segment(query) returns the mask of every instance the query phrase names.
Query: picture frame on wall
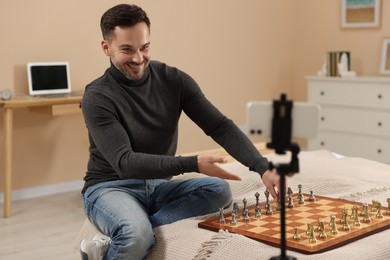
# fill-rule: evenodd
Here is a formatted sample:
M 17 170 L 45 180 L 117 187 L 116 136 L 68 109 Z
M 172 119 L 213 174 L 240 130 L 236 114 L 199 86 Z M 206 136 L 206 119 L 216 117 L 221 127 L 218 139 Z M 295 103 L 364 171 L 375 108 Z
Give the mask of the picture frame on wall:
M 342 0 L 342 28 L 361 28 L 380 27 L 380 0 Z
M 383 40 L 382 50 L 381 57 L 380 73 L 383 74 L 390 74 L 390 38 L 387 38 Z

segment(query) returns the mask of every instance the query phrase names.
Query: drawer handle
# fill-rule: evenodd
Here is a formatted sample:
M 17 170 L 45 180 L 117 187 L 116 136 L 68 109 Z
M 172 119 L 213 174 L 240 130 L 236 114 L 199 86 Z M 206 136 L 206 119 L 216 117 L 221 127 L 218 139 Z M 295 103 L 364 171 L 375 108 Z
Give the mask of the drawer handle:
M 321 96 L 324 96 L 325 94 L 324 90 L 323 92 L 322 90 L 320 93 Z
M 378 122 L 378 126 L 381 127 L 382 125 L 382 123 L 380 122 Z
M 325 121 L 325 117 L 323 115 L 321 118 L 321 121 Z
M 382 152 L 381 148 L 380 150 L 379 148 L 377 151 L 378 154 L 381 154 Z
M 380 94 L 378 94 L 378 99 L 382 99 L 382 95 Z
M 325 142 L 323 141 L 321 141 L 320 144 L 321 146 L 325 146 Z

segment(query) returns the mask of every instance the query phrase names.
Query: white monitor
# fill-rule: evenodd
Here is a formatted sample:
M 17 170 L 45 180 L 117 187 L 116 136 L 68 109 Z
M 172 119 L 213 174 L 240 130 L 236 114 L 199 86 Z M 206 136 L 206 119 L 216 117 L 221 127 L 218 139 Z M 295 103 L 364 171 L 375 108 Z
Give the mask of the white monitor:
M 294 101 L 292 111 L 292 133 L 291 137 L 296 138 L 312 138 L 316 137 L 318 131 L 319 123 L 320 106 L 316 104 L 295 102 Z M 273 108 L 273 103 L 269 101 L 252 101 L 247 103 L 247 120 L 248 134 L 255 135 L 261 137 L 271 137 L 272 130 Z
M 28 80 L 29 90 L 29 94 L 33 96 L 39 95 L 64 94 L 71 93 L 70 71 L 68 62 L 31 62 L 27 64 Z

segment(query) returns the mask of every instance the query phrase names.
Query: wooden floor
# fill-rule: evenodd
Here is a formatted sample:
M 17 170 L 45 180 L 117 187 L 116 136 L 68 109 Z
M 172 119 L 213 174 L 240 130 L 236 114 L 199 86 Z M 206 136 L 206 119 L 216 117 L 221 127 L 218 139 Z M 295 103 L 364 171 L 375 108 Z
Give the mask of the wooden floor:
M 12 216 L 6 219 L 0 216 L 0 260 L 15 260 L 26 259 L 33 260 L 53 259 L 60 260 L 81 259 L 79 253 L 72 247 L 84 220 L 85 216 L 81 204 L 80 191 L 75 191 L 44 197 L 27 200 L 12 202 Z M 4 205 L 0 204 L 1 208 Z

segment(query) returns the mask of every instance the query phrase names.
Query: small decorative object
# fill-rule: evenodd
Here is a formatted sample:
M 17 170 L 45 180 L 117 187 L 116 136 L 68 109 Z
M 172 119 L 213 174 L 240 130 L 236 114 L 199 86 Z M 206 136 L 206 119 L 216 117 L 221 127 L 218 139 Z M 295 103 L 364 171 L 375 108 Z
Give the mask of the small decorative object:
M 360 28 L 379 27 L 380 23 L 380 0 L 342 0 L 342 28 Z
M 324 58 L 324 62 L 322 66 L 321 71 L 320 69 L 317 73 L 318 76 L 327 76 L 328 70 L 327 65 L 328 67 L 326 60 L 327 60 L 327 56 L 325 54 Z
M 390 38 L 388 38 L 383 40 L 383 44 L 381 58 L 380 73 L 385 74 L 390 74 Z
M 342 53 L 341 56 L 340 61 L 338 64 L 338 71 L 340 76 L 343 77 L 356 77 L 356 72 L 352 71 L 349 70 L 349 68 L 348 63 L 349 65 L 348 57 L 346 53 Z

